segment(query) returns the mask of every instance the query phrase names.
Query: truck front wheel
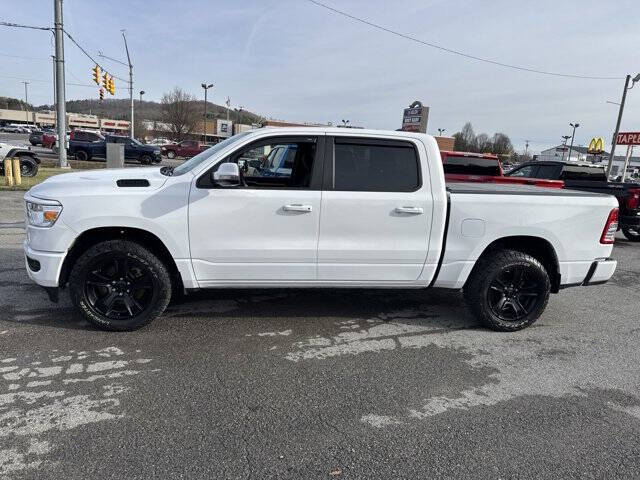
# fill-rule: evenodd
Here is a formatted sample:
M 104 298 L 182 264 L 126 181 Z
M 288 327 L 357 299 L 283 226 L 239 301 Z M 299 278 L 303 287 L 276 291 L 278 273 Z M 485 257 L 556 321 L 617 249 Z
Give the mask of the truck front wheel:
M 87 161 L 89 158 L 89 156 L 87 152 L 83 150 L 78 150 L 75 154 L 75 156 L 76 160 L 81 161 Z
M 551 286 L 549 276 L 545 268 L 537 259 L 523 252 L 512 250 L 499 250 L 482 256 L 475 266 L 464 288 L 464 297 L 473 314 L 487 327 L 499 331 L 514 331 L 522 329 L 534 323 L 543 312 L 547 304 Z
M 83 314 L 88 321 L 101 329 L 113 331 L 129 331 L 143 327 L 163 313 L 171 298 L 171 282 L 169 272 L 163 262 L 153 253 L 137 243 L 125 240 L 108 240 L 92 246 L 78 258 L 71 272 L 69 280 L 69 289 L 72 302 Z

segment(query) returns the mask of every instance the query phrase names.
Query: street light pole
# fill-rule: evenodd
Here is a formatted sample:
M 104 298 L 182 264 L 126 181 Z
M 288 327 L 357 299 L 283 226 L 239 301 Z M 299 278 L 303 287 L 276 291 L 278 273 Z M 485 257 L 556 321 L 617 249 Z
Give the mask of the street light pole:
M 529 140 L 526 140 L 525 143 L 525 151 L 524 156 L 527 157 L 529 144 Z
M 29 117 L 27 107 L 28 109 L 28 88 L 29 82 L 25 81 L 22 81 L 23 85 L 24 83 L 25 91 L 25 108 L 26 120 L 28 124 L 29 122 Z
M 568 124 L 572 127 L 573 127 L 573 130 L 571 138 L 571 144 L 570 144 L 568 160 L 570 161 L 571 159 L 572 147 L 573 147 L 575 132 L 576 128 L 580 127 L 579 126 L 579 123 L 576 122 L 575 124 L 573 123 Z
M 206 144 L 207 138 L 207 114 L 206 116 L 207 108 L 207 95 L 208 89 L 213 87 L 213 84 L 209 84 L 203 83 L 201 85 L 204 90 L 205 97 L 204 104 L 204 140 Z
M 122 30 L 122 35 L 124 40 L 125 48 L 127 56 L 127 60 L 129 69 L 129 82 L 130 104 L 130 136 L 133 140 L 134 136 L 134 111 L 133 88 L 133 67 L 131 63 L 126 36 L 124 30 Z
M 445 131 L 447 129 L 442 128 L 438 128 L 439 136 L 443 136 L 442 135 Z
M 567 142 L 570 137 L 569 135 L 565 135 L 561 137 L 564 139 L 564 140 L 563 144 L 562 157 L 561 161 L 564 161 L 564 156 L 566 148 L 566 146 Z
M 139 93 L 140 97 L 140 102 L 142 102 L 142 97 L 146 92 L 143 90 L 142 89 Z
M 54 0 L 54 16 L 56 75 L 56 120 L 58 135 L 58 154 L 59 164 L 61 168 L 68 168 L 66 145 L 66 111 L 65 88 L 64 53 L 63 24 L 63 15 L 62 0 Z

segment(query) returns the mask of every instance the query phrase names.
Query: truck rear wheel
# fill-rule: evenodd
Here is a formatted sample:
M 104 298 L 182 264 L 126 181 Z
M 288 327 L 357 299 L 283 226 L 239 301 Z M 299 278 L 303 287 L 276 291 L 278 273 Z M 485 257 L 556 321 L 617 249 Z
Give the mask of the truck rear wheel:
M 72 302 L 83 314 L 89 322 L 101 329 L 113 331 L 126 331 L 135 330 L 148 324 L 163 313 L 170 300 L 172 287 L 169 272 L 163 262 L 151 252 L 137 243 L 125 240 L 108 240 L 92 246 L 78 258 L 71 272 L 69 283 L 69 288 Z
M 167 158 L 172 159 L 176 158 L 177 154 L 176 153 L 174 150 L 168 150 L 166 154 Z
M 624 235 L 629 241 L 636 242 L 640 242 L 640 228 L 622 228 L 622 231 Z
M 464 297 L 472 313 L 487 327 L 499 331 L 516 331 L 527 327 L 535 322 L 546 308 L 551 287 L 549 276 L 543 265 L 535 258 L 525 253 L 512 250 L 499 250 L 482 256 L 476 264 L 464 288 Z
M 143 155 L 139 158 L 139 162 L 144 165 L 149 165 L 151 164 L 153 160 L 151 156 L 147 155 Z

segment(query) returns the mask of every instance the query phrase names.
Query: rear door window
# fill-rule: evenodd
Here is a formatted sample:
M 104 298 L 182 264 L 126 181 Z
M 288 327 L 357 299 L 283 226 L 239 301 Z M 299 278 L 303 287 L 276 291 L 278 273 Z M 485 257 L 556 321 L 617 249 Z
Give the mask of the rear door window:
M 577 180 L 600 181 L 607 181 L 607 177 L 603 167 L 584 165 L 564 165 L 561 177 L 562 180 Z
M 536 178 L 543 179 L 547 179 L 554 180 L 558 178 L 559 169 L 562 168 L 558 165 L 539 165 L 536 174 Z
M 527 165 L 508 173 L 510 174 L 507 176 L 517 177 L 536 178 L 535 176 L 538 166 L 539 165 Z
M 334 143 L 333 186 L 335 190 L 351 191 L 411 192 L 418 189 L 421 183 L 418 156 L 413 144 L 407 142 L 389 141 L 378 141 L 369 143 L 366 139 L 348 139 L 336 138 Z
M 474 175 L 497 176 L 501 174 L 498 160 L 486 158 L 467 156 L 447 155 L 444 160 L 443 166 L 445 174 L 463 174 Z

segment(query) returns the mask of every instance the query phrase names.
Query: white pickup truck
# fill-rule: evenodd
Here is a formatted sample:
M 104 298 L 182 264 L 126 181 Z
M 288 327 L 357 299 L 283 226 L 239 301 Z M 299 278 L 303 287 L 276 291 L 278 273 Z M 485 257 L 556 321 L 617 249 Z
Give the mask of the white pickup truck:
M 488 327 L 509 332 L 533 324 L 545 309 L 549 295 L 564 287 L 603 283 L 613 275 L 617 262 L 609 258 L 617 227 L 617 202 L 614 197 L 584 192 L 513 185 L 445 183 L 439 150 L 432 136 L 411 133 L 331 128 L 280 128 L 255 130 L 233 136 L 174 168 L 158 167 L 82 171 L 51 177 L 26 193 L 27 237 L 24 246 L 28 275 L 57 301 L 59 289 L 68 288 L 72 301 L 91 323 L 108 330 L 132 330 L 147 324 L 163 313 L 173 295 L 210 287 L 253 288 L 275 287 L 462 288 L 471 311 Z

